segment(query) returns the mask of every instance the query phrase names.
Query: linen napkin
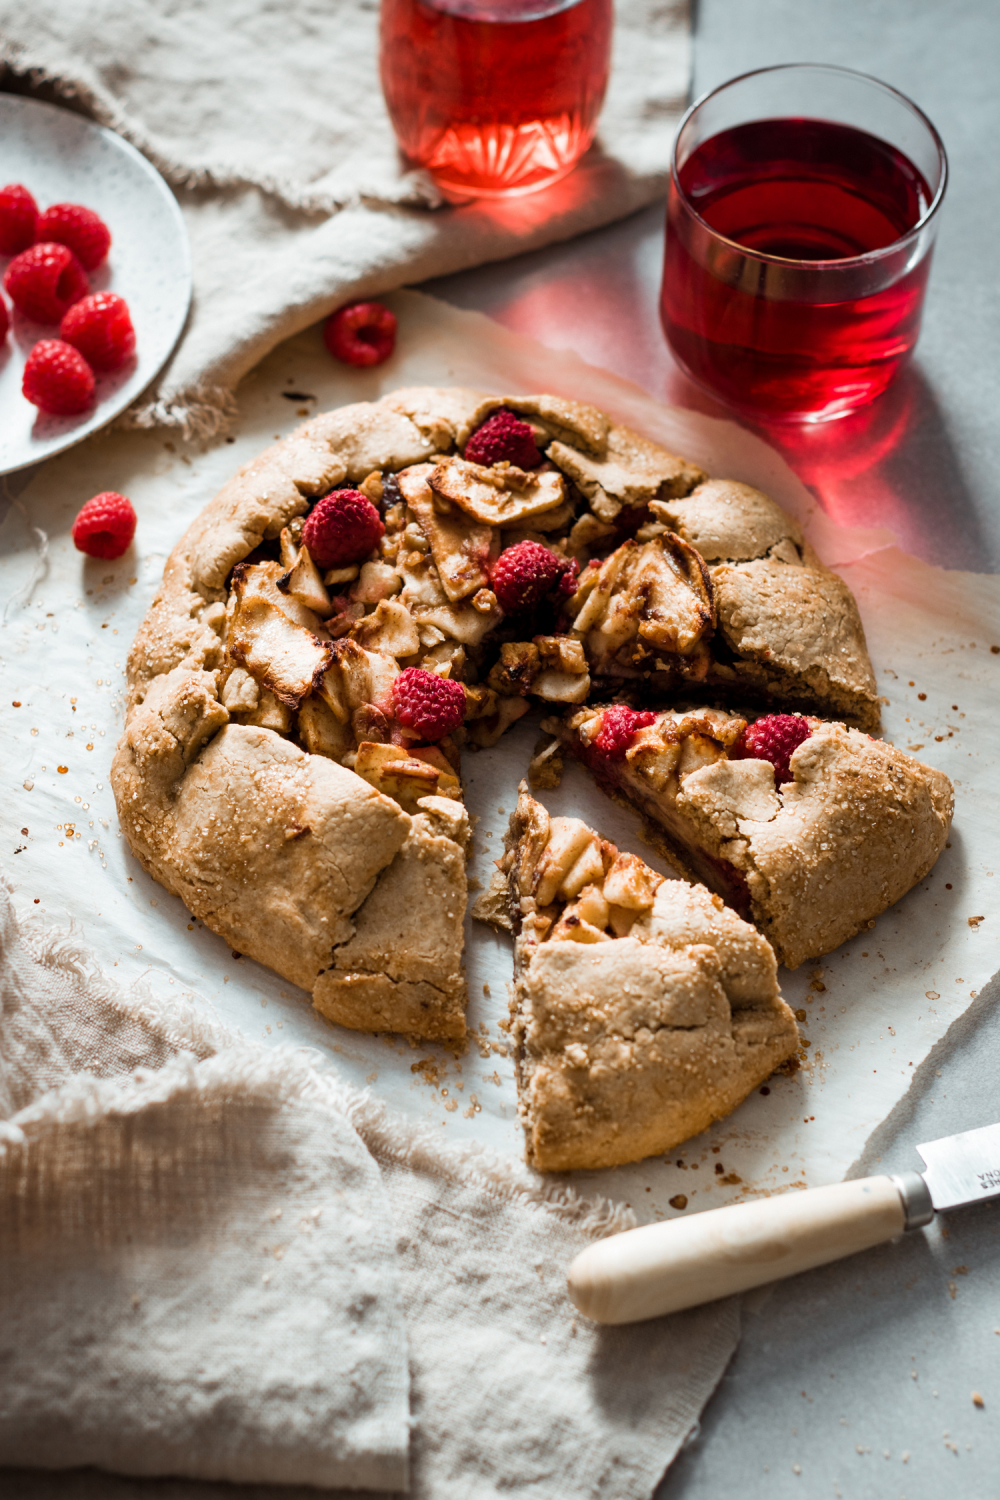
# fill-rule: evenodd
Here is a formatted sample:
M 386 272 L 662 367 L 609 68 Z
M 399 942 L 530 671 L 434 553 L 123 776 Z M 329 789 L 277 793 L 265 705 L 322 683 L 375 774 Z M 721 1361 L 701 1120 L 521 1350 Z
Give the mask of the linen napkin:
M 68 7 L 63 0 L 0 0 L 0 88 L 35 91 L 66 101 L 120 132 L 149 156 L 178 191 L 193 246 L 194 307 L 182 344 L 156 387 L 130 414 L 134 425 L 175 424 L 204 436 L 220 428 L 234 409 L 232 388 L 270 349 L 342 303 L 556 242 L 617 219 L 651 202 L 664 191 L 673 132 L 685 102 L 689 76 L 689 0 L 617 0 L 612 76 L 597 143 L 577 169 L 551 188 L 525 197 L 453 207 L 443 205 L 429 178 L 402 165 L 381 96 L 377 66 L 377 5 L 370 0 L 301 0 L 293 7 L 276 7 L 267 0 L 92 1 Z
M 409 1376 L 409 1494 L 434 1500 L 486 1500 L 500 1492 L 546 1500 L 593 1493 L 611 1500 L 647 1498 L 693 1425 L 736 1345 L 739 1313 L 734 1301 L 628 1328 L 599 1328 L 574 1315 L 565 1290 L 565 1267 L 592 1236 L 628 1226 L 628 1211 L 543 1182 L 523 1165 L 475 1146 L 453 1147 L 348 1087 L 301 1048 L 264 1049 L 225 1032 L 191 996 L 167 1003 L 110 984 L 79 939 L 15 912 L 8 887 L 0 885 L 0 1255 L 0 1463 L 0 1490 L 20 1497 L 145 1495 L 146 1487 L 80 1468 L 230 1481 L 291 1484 L 403 1492 L 407 1483 L 407 1348 Z M 150 1495 L 236 1497 L 243 1491 L 177 1482 Z
M 385 1192 L 375 1163 L 342 1112 L 324 1098 L 301 1057 L 261 1056 L 236 1046 L 213 1053 L 211 1030 L 193 1019 L 173 1033 L 118 997 L 72 947 L 43 941 L 33 952 L 19 937 L 6 891 L 0 907 L 2 970 L 0 1216 L 0 1453 L 6 1461 L 50 1467 L 96 1463 L 135 1474 L 190 1473 L 233 1480 L 284 1480 L 382 1490 L 406 1488 L 409 1377 L 393 1235 Z

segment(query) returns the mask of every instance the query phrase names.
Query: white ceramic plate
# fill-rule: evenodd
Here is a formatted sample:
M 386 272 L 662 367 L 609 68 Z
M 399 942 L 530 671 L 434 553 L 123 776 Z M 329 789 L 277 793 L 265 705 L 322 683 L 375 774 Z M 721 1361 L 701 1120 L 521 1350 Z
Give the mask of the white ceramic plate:
M 98 376 L 95 406 L 77 417 L 54 417 L 40 413 L 22 396 L 21 381 L 26 357 L 37 340 L 59 336 L 57 326 L 35 324 L 14 310 L 4 292 L 11 318 L 10 333 L 0 346 L 0 476 L 21 469 L 69 448 L 112 420 L 148 386 L 168 360 L 183 330 L 191 297 L 191 263 L 186 229 L 175 197 L 154 167 L 123 138 L 70 111 L 22 97 L 0 94 L 0 185 L 17 181 L 30 189 L 41 209 L 58 202 L 77 202 L 94 209 L 108 225 L 113 239 L 109 257 L 90 277 L 92 291 L 113 290 L 127 300 L 137 337 L 136 358 L 120 371 Z M 0 255 L 0 277 L 10 260 Z

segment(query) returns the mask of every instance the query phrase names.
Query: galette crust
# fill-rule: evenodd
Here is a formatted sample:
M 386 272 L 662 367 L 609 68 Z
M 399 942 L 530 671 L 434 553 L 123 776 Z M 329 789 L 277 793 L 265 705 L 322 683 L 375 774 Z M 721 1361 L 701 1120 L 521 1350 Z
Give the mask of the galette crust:
M 860 617 L 853 595 L 837 574 L 824 567 L 803 537 L 800 526 L 767 496 L 747 484 L 729 480 L 708 480 L 680 499 L 654 502 L 652 512 L 700 552 L 709 567 L 718 615 L 719 632 L 733 659 L 713 662 L 705 683 L 764 698 L 777 705 L 844 718 L 871 733 L 879 728 L 880 705 Z
M 237 950 L 277 970 L 294 983 L 311 990 L 321 970 L 330 965 L 333 947 L 353 935 L 351 917 L 407 840 L 411 820 L 392 802 L 329 758 L 308 755 L 273 731 L 227 723 L 188 765 L 184 764 L 183 739 L 165 706 L 155 705 L 134 715 L 115 759 L 114 773 L 123 829 L 144 868 L 183 900 L 190 911 Z M 199 714 L 213 713 L 207 688 L 190 679 L 168 685 Z
M 320 976 L 314 990 L 314 1005 L 321 1014 L 340 1024 L 367 1031 L 405 1031 L 427 1038 L 452 1039 L 463 1035 L 466 988 L 461 963 L 467 888 L 464 856 L 469 827 L 462 808 L 456 803 L 465 822 L 460 842 L 444 833 L 430 811 L 413 816 L 408 836 L 364 903 L 353 913 L 353 935 L 335 948 L 334 965 Z M 424 802 L 441 804 L 445 799 L 428 798 Z
M 763 697 L 776 705 L 845 717 L 867 731 L 878 731 L 880 706 L 856 602 L 846 584 L 835 573 L 818 565 L 787 563 L 771 556 L 738 564 L 721 564 L 711 569 L 719 622 L 719 633 L 737 658 L 730 664 L 713 664 L 708 682 Z

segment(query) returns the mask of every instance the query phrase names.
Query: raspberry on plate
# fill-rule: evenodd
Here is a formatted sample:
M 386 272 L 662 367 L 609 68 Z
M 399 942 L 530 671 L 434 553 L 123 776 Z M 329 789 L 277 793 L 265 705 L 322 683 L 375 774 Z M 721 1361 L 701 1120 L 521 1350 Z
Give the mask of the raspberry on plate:
M 72 529 L 73 542 L 77 549 L 91 557 L 109 560 L 120 558 L 131 544 L 136 529 L 137 517 L 131 502 L 118 492 L 102 492 L 86 502 L 79 512 Z
M 385 528 L 376 509 L 366 495 L 355 489 L 334 490 L 319 500 L 303 525 L 302 539 L 313 561 L 322 569 L 347 566 L 364 560 L 384 535 Z
M 569 562 L 537 542 L 525 540 L 501 552 L 490 573 L 491 584 L 499 604 L 506 614 L 515 614 L 525 611 L 540 601 L 571 568 Z
M 391 356 L 395 346 L 398 322 L 390 310 L 378 302 L 361 302 L 340 308 L 327 319 L 323 333 L 324 342 L 329 353 L 342 362 L 359 367 L 366 367 L 381 364 Z
M 63 318 L 60 327 L 60 337 L 75 347 L 95 370 L 112 371 L 121 367 L 135 352 L 136 339 L 127 304 L 123 298 L 112 292 L 99 292 L 85 297 L 71 307 Z
M 654 723 L 657 715 L 649 711 L 637 711 L 623 704 L 613 704 L 602 714 L 600 730 L 592 742 L 594 747 L 608 758 L 614 760 L 623 759 L 637 731 Z
M 407 668 L 392 681 L 392 699 L 395 718 L 402 726 L 415 732 L 424 740 L 436 742 L 459 727 L 463 719 L 465 710 L 465 691 L 462 684 L 421 668 Z
M 6 304 L 2 298 L 0 298 L 0 342 L 6 339 L 9 328 L 9 314 Z
M 22 184 L 8 184 L 0 190 L 0 253 L 7 255 L 16 255 L 34 243 L 39 212 L 36 201 L 30 192 Z
M 730 759 L 754 758 L 769 761 L 774 768 L 776 785 L 780 785 L 793 779 L 789 764 L 792 753 L 812 734 L 812 726 L 809 720 L 798 715 L 776 714 L 763 717 L 748 726 L 730 752 Z
M 71 249 L 55 242 L 39 242 L 15 257 L 10 263 L 4 275 L 4 286 L 18 310 L 32 320 L 43 323 L 59 323 L 71 306 L 87 294 L 89 285 L 84 269 Z
M 86 271 L 94 271 L 107 256 L 111 243 L 110 231 L 95 212 L 81 205 L 62 203 L 51 206 L 39 216 L 36 239 L 63 244 L 72 250 Z
M 464 454 L 466 460 L 488 467 L 503 460 L 523 469 L 534 469 L 543 462 L 543 456 L 536 446 L 532 428 L 506 407 L 495 412 L 471 435 L 466 444 Z
M 94 376 L 84 357 L 69 344 L 57 339 L 46 339 L 37 343 L 28 355 L 23 372 L 22 391 L 27 400 L 44 412 L 55 415 L 75 415 L 84 411 L 93 403 L 95 392 Z

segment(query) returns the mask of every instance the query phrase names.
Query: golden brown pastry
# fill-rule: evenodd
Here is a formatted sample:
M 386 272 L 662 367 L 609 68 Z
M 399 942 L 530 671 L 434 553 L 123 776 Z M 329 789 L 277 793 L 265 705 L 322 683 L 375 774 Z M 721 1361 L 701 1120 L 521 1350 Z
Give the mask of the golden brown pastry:
M 833 703 L 860 724 L 878 716 L 861 628 L 850 594 L 807 550 L 794 523 L 756 490 L 716 480 L 592 408 L 551 396 L 493 397 L 462 389 L 419 388 L 318 416 L 240 470 L 192 524 L 167 561 L 163 583 L 129 653 L 126 727 L 111 772 L 122 828 L 142 865 L 225 940 L 308 990 L 321 1013 L 345 1025 L 450 1039 L 464 1034 L 463 922 L 467 831 L 459 769 L 462 744 L 488 748 L 537 701 L 557 706 L 586 704 L 596 679 L 652 699 L 695 682 L 815 707 Z M 375 518 L 363 555 L 325 561 L 308 543 L 316 502 L 347 489 Z M 400 709 L 401 676 L 412 668 L 448 686 L 455 722 L 415 728 Z M 495 445 L 497 423 L 516 445 L 509 458 Z

